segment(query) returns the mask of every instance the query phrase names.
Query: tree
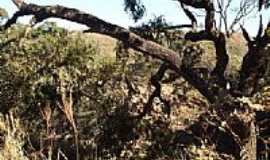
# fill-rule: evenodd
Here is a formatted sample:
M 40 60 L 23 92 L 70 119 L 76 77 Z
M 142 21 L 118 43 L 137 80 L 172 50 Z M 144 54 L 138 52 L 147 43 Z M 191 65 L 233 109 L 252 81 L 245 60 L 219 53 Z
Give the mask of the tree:
M 124 28 L 104 21 L 95 16 L 80 11 L 76 9 L 59 6 L 41 6 L 34 4 L 29 4 L 22 1 L 12 1 L 17 5 L 19 9 L 8 21 L 3 28 L 7 30 L 20 16 L 33 15 L 33 25 L 52 17 L 64 19 L 86 25 L 92 33 L 93 32 L 108 35 L 121 41 L 128 47 L 132 48 L 145 54 L 161 60 L 164 62 L 160 67 L 155 75 L 151 79 L 152 85 L 156 88 L 149 100 L 149 105 L 146 105 L 139 118 L 143 117 L 151 111 L 151 105 L 154 96 L 162 99 L 160 95 L 160 82 L 168 70 L 174 71 L 177 75 L 182 77 L 200 92 L 208 101 L 212 105 L 209 109 L 209 116 L 211 120 L 211 124 L 222 128 L 230 135 L 237 146 L 235 153 L 231 153 L 238 159 L 241 158 L 256 159 L 256 119 L 258 114 L 265 113 L 269 114 L 267 107 L 263 106 L 253 105 L 248 99 L 252 97 L 259 92 L 261 88 L 269 84 L 264 80 L 267 75 L 267 71 L 269 63 L 269 50 L 268 45 L 270 41 L 269 29 L 269 25 L 264 29 L 260 21 L 258 34 L 255 38 L 251 38 L 245 28 L 241 26 L 243 34 L 248 44 L 248 50 L 243 60 L 241 68 L 239 72 L 239 79 L 234 79 L 237 85 L 228 87 L 230 83 L 225 74 L 226 68 L 229 62 L 229 58 L 226 46 L 226 37 L 222 30 L 219 30 L 216 26 L 217 15 L 216 14 L 216 6 L 213 0 L 178 0 L 184 11 L 191 21 L 192 25 L 181 25 L 177 27 L 193 27 L 193 30 L 185 34 L 185 39 L 192 42 L 205 41 L 210 41 L 214 43 L 216 58 L 216 63 L 214 69 L 208 72 L 206 77 L 201 77 L 201 70 L 197 70 L 191 66 L 185 63 L 186 57 L 182 54 L 155 42 L 146 39 Z M 136 21 L 140 19 L 143 15 L 145 8 L 141 0 L 125 0 L 125 10 L 131 14 Z M 205 14 L 204 19 L 205 25 L 202 30 L 197 31 L 196 24 L 197 23 L 196 16 L 187 7 L 203 10 Z M 263 6 L 268 7 L 270 1 L 259 0 L 259 11 Z

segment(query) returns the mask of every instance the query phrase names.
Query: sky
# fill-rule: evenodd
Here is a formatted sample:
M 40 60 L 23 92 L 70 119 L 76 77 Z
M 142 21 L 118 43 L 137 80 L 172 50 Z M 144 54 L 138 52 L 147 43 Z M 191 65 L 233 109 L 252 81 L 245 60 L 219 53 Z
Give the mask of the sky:
M 125 11 L 123 6 L 124 0 L 24 0 L 28 3 L 33 3 L 41 5 L 55 5 L 57 4 L 78 9 L 94 15 L 104 20 L 127 28 L 127 27 L 137 25 Z M 143 2 L 147 9 L 146 15 L 139 23 L 146 21 L 156 16 L 163 15 L 166 19 L 166 21 L 175 24 L 186 24 L 190 23 L 186 16 L 183 13 L 177 1 L 169 0 L 144 0 Z M 57 21 L 59 25 L 66 28 L 75 29 L 86 29 L 85 26 L 80 25 L 66 21 L 61 20 L 57 19 L 52 19 L 52 21 Z M 9 0 L 0 0 L 0 7 L 5 8 L 8 12 L 10 16 L 17 10 L 15 5 Z M 246 21 L 245 26 L 252 34 L 255 34 L 258 27 L 258 19 L 252 18 Z M 20 19 L 21 22 L 26 23 L 29 21 L 29 18 Z M 264 16 L 264 23 L 267 23 L 270 17 Z M 264 15 L 270 15 L 269 13 Z

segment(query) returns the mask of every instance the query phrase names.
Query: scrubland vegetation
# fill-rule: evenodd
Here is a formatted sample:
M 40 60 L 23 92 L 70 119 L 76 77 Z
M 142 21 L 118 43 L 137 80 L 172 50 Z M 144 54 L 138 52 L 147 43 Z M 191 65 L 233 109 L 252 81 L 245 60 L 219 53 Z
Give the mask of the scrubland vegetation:
M 208 111 L 209 104 L 198 92 L 183 79 L 172 80 L 176 75 L 170 72 L 166 75 L 162 83 L 162 97 L 170 104 L 171 112 L 166 112 L 167 106 L 158 99 L 153 99 L 153 109 L 150 114 L 140 119 L 138 116 L 143 110 L 153 89 L 150 82 L 151 76 L 156 72 L 156 68 L 161 62 L 132 50 L 124 49 L 120 42 L 98 35 L 90 35 L 77 32 L 70 32 L 58 27 L 53 23 L 46 23 L 37 28 L 33 29 L 23 25 L 17 25 L 1 33 L 2 48 L 0 57 L 1 63 L 1 87 L 0 98 L 2 118 L 1 123 L 2 145 L 1 154 L 2 159 L 75 159 L 77 153 L 83 159 L 163 159 L 217 159 L 223 157 L 217 151 L 216 145 L 209 141 L 212 135 L 199 135 L 209 133 L 203 133 L 197 123 L 204 123 L 201 119 Z M 198 50 L 200 57 L 192 57 L 192 62 L 194 66 L 214 65 L 214 57 L 213 49 L 209 43 L 197 44 L 180 40 L 173 45 L 174 49 L 189 53 Z M 232 53 L 246 48 L 238 48 L 232 44 Z M 99 46 L 103 43 L 108 43 L 115 47 Z M 206 57 L 200 62 L 195 62 L 202 57 Z M 235 71 L 238 67 L 230 67 Z M 209 59 L 213 60 L 209 65 Z M 78 146 L 78 153 L 75 152 Z M 240 64 L 231 64 L 235 66 Z
M 232 1 L 215 5 L 213 1 L 178 0 L 183 10 L 191 21 L 192 25 L 170 26 L 161 16 L 139 26 L 126 29 L 102 20 L 94 16 L 75 9 L 58 6 L 42 6 L 26 3 L 21 0 L 12 0 L 19 10 L 0 27 L 0 160 L 51 160 L 138 159 L 221 160 L 233 159 L 269 160 L 269 148 L 270 90 L 269 81 L 270 67 L 269 62 L 270 24 L 264 28 L 261 17 L 258 34 L 253 39 L 244 27 L 240 26 L 241 32 L 233 32 L 233 28 L 227 28 L 226 18 L 220 20 L 220 28 L 216 27 L 214 14 L 226 15 L 225 6 L 230 7 Z M 51 17 L 60 18 L 86 25 L 90 29 L 86 31 L 68 31 L 51 22 L 45 22 L 37 26 L 35 25 Z M 142 17 L 146 9 L 142 2 L 137 0 L 124 0 L 125 9 L 136 22 Z M 205 26 L 197 28 L 196 17 L 188 7 L 205 10 Z M 247 10 L 257 8 L 261 10 L 262 6 L 269 7 L 269 1 L 259 1 L 259 7 L 247 0 L 241 8 Z M 26 15 L 34 15 L 30 26 L 16 23 L 17 18 Z M 0 22 L 8 17 L 7 12 L 0 8 Z M 215 13 L 215 7 L 219 7 L 221 13 Z M 191 28 L 191 30 L 182 30 L 182 26 Z M 249 14 L 240 12 L 244 18 Z M 226 30 L 223 34 L 222 24 Z

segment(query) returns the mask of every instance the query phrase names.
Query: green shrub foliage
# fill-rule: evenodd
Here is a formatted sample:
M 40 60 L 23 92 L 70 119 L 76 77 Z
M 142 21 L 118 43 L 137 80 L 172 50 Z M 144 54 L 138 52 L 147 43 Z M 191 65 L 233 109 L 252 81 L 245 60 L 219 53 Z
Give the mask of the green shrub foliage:
M 191 124 L 193 122 L 206 104 L 202 98 L 184 81 L 180 78 L 174 80 L 176 75 L 171 71 L 166 72 L 165 76 L 161 83 L 162 89 L 161 96 L 170 102 L 173 121 L 165 114 L 161 113 L 166 105 L 158 99 L 154 99 L 152 112 L 143 119 L 136 119 L 137 115 L 142 112 L 143 108 L 154 89 L 150 82 L 151 77 L 157 70 L 162 62 L 129 49 L 124 44 L 118 43 L 115 49 L 116 53 L 102 53 L 97 44 L 87 36 L 79 32 L 70 32 L 58 27 L 53 23 L 47 22 L 33 29 L 28 26 L 16 25 L 0 33 L 0 112 L 6 114 L 12 114 L 16 119 L 20 119 L 26 135 L 22 145 L 25 153 L 28 157 L 41 159 L 45 157 L 55 159 L 64 155 L 70 159 L 75 159 L 76 153 L 76 146 L 78 146 L 81 159 L 105 158 L 144 159 L 154 159 L 170 157 L 186 157 L 189 145 L 182 147 L 182 142 L 177 139 L 178 134 L 177 125 Z M 186 57 L 182 63 L 188 67 L 194 68 L 198 67 L 204 50 L 197 44 L 182 40 L 180 31 L 165 33 L 157 29 L 165 25 L 161 16 L 148 24 L 156 26 L 156 30 L 150 32 L 158 43 L 169 47 Z M 179 40 L 171 39 L 173 35 L 180 35 Z M 179 109 L 181 105 L 188 106 L 186 111 Z M 76 133 L 80 141 L 75 142 Z M 199 102 L 193 104 L 194 100 Z M 116 54 L 112 56 L 107 54 Z

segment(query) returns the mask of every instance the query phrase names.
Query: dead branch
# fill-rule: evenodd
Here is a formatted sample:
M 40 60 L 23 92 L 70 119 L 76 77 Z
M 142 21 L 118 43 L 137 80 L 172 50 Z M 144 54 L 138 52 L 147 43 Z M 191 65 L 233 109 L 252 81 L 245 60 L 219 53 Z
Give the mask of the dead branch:
M 8 20 L 4 27 L 5 28 L 9 27 L 16 22 L 19 17 L 27 15 L 34 15 L 38 23 L 48 18 L 58 18 L 67 20 L 88 26 L 92 32 L 94 32 L 110 36 L 117 39 L 128 43 L 129 47 L 130 47 L 145 54 L 149 55 L 162 60 L 171 66 L 172 69 L 182 76 L 196 88 L 208 99 L 213 102 L 213 96 L 209 90 L 209 84 L 202 79 L 194 71 L 185 69 L 186 70 L 181 71 L 181 65 L 182 61 L 180 55 L 173 51 L 154 42 L 146 40 L 124 28 L 104 21 L 93 15 L 80 11 L 76 9 L 64 7 L 59 5 L 53 6 L 41 6 L 34 4 L 28 4 L 24 3 L 21 7 L 20 10 L 15 13 L 12 18 Z M 195 76 L 198 79 L 193 80 Z
M 58 5 L 56 6 L 40 6 L 33 4 L 26 4 L 28 5 L 23 5 L 19 11 L 15 13 L 11 19 L 9 19 L 4 28 L 8 28 L 9 27 L 16 22 L 19 17 L 27 15 L 34 15 L 37 21 L 37 22 L 41 22 L 46 19 L 52 17 L 64 19 L 86 25 L 90 28 L 92 32 L 95 32 L 111 36 L 120 40 L 129 42 L 129 46 L 144 53 L 150 54 L 151 56 L 156 57 L 164 61 L 166 61 L 178 68 L 181 66 L 181 60 L 178 54 L 173 51 L 155 43 L 144 39 L 133 33 L 124 28 L 106 22 L 94 16 L 80 11 L 76 9 L 63 7 Z

